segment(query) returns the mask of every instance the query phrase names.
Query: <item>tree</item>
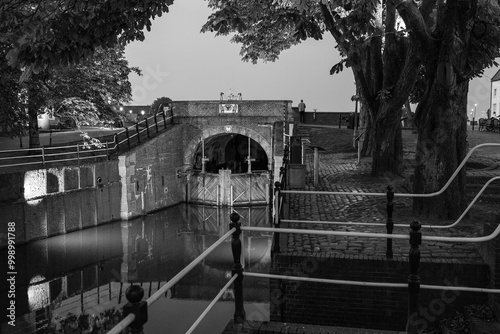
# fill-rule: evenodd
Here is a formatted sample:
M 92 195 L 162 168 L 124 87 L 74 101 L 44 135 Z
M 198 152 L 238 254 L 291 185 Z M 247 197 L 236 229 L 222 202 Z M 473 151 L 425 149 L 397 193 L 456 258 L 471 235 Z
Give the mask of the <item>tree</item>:
M 106 49 L 125 44 L 131 41 L 144 39 L 143 28 L 150 30 L 152 19 L 167 11 L 173 0 L 95 0 L 91 1 L 61 0 L 34 1 L 30 0 L 3 0 L 0 4 L 0 42 L 8 46 L 6 57 L 10 66 L 21 70 L 20 82 L 25 82 L 29 120 L 30 147 L 39 147 L 37 120 L 38 111 L 43 107 L 48 73 L 53 66 L 76 64 L 91 57 L 98 48 Z
M 20 71 L 7 65 L 6 61 L 0 61 L 0 73 L 3 73 L 0 77 L 0 117 L 1 131 L 6 134 L 8 134 L 11 138 L 23 135 L 27 121 L 24 102 L 25 98 L 25 93 L 18 81 L 20 75 Z M 4 43 L 0 43 L 0 59 L 4 59 L 8 48 Z
M 160 111 L 160 108 L 161 106 L 166 107 L 167 104 L 173 101 L 169 98 L 167 97 L 159 97 L 152 103 L 151 107 L 151 111 L 152 113 L 156 113 Z
M 0 37 L 0 41 L 11 45 L 7 57 L 11 66 L 22 69 L 25 77 L 42 71 L 53 65 L 65 65 L 77 63 L 92 56 L 96 48 L 112 48 L 119 44 L 123 45 L 131 41 L 144 39 L 143 29 L 151 30 L 151 20 L 169 10 L 168 6 L 172 4 L 174 0 L 94 0 L 90 1 L 58 0 L 35 1 L 31 0 L 3 0 L 0 4 Z
M 129 73 L 134 72 L 140 75 L 140 70 L 135 67 L 130 68 L 124 56 L 124 46 L 117 46 L 110 49 L 97 48 L 91 59 L 87 60 L 75 65 L 53 67 L 50 71 L 50 76 L 46 82 L 50 93 L 47 100 L 47 106 L 55 112 L 57 116 L 70 116 L 77 122 L 84 122 L 92 124 L 113 122 L 116 118 L 116 106 L 129 102 L 131 98 L 131 85 L 128 79 Z
M 420 62 L 412 56 L 408 35 L 397 16 L 395 6 L 390 2 L 383 4 L 377 0 L 361 1 L 280 1 L 271 3 L 267 1 L 210 1 L 208 5 L 215 10 L 201 31 L 214 31 L 219 35 L 235 33 L 231 41 L 242 43 L 243 60 L 275 60 L 281 51 L 290 47 L 307 38 L 321 39 L 323 33 L 329 33 L 335 38 L 339 52 L 345 59 L 331 68 L 331 73 L 337 73 L 347 66 L 352 68 L 359 97 L 366 115 L 365 119 L 366 125 L 364 153 L 372 147 L 372 175 L 383 175 L 388 173 L 403 174 L 403 157 L 400 119 L 402 108 L 411 91 L 417 76 Z
M 415 122 L 418 132 L 414 193 L 431 193 L 441 189 L 466 155 L 467 117 L 467 93 L 470 79 L 481 74 L 486 67 L 496 65 L 494 58 L 500 56 L 500 8 L 497 0 L 446 1 L 424 0 L 419 7 L 411 1 L 402 1 L 398 3 L 398 10 L 410 32 L 412 42 L 415 46 L 414 55 L 422 60 L 422 66 L 416 92 L 416 99 L 419 103 L 415 113 Z M 462 170 L 444 194 L 437 198 L 414 200 L 414 212 L 418 214 L 442 216 L 448 218 L 456 218 L 466 206 L 465 179 L 465 170 Z
M 279 1 L 272 4 L 248 1 L 227 1 L 209 1 L 215 11 L 201 30 L 227 34 L 235 31 L 234 41 L 243 43 L 244 59 L 273 59 L 268 54 L 274 55 L 298 41 L 310 37 L 319 39 L 326 30 L 335 38 L 339 51 L 345 58 L 330 70 L 334 74 L 347 66 L 352 67 L 359 96 L 367 113 L 368 142 L 372 147 L 372 175 L 380 175 L 387 172 L 401 173 L 402 163 L 401 129 L 400 125 L 401 109 L 411 95 L 420 102 L 414 118 L 419 133 L 417 149 L 417 163 L 414 193 L 437 191 L 448 179 L 465 154 L 466 140 L 466 99 L 469 79 L 482 73 L 485 67 L 493 65 L 500 48 L 498 0 L 445 1 L 441 0 L 400 0 L 372 1 L 350 0 L 313 1 L 301 0 Z M 457 216 L 465 204 L 465 175 L 463 171 L 442 197 L 431 200 L 414 200 L 415 213 L 450 217 Z M 275 35 L 276 31 L 285 31 L 279 47 L 274 48 L 259 40 L 267 34 Z

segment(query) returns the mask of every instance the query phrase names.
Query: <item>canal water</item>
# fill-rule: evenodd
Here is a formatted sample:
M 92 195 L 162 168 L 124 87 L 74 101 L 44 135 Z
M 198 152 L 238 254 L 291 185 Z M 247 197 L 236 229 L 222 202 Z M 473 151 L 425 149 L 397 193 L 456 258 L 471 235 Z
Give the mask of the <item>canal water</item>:
M 229 230 L 229 216 L 233 209 L 240 214 L 242 226 L 270 227 L 269 207 L 248 207 L 228 208 L 200 206 L 182 204 L 134 220 L 112 223 L 34 242 L 16 248 L 16 267 L 15 298 L 11 298 L 5 270 L 1 273 L 0 301 L 2 312 L 1 333 L 104 333 L 119 320 L 121 307 L 126 303 L 125 292 L 131 283 L 143 285 L 145 293 L 145 300 Z M 230 238 L 213 251 L 207 258 L 149 308 L 149 320 L 145 327 L 145 333 L 185 333 L 231 276 L 232 256 Z M 251 232 L 244 231 L 242 235 L 245 270 L 255 272 L 269 272 L 272 237 L 269 233 Z M 269 280 L 244 277 L 244 297 L 247 320 L 269 321 Z M 234 293 L 230 288 L 198 327 L 195 333 L 220 333 L 234 314 Z M 8 310 L 10 299 L 15 301 L 15 323 L 7 316 L 13 313 Z M 7 250 L 1 250 L 2 268 L 6 268 Z

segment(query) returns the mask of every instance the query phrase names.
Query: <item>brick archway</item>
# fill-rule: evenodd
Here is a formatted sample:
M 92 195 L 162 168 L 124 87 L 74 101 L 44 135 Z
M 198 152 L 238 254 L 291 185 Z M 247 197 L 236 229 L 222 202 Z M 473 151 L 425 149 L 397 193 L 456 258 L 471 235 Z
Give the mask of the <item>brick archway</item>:
M 272 154 L 272 150 L 270 142 L 263 136 L 257 132 L 251 129 L 237 125 L 221 125 L 219 126 L 215 126 L 207 127 L 203 128 L 200 135 L 190 141 L 187 146 L 184 152 L 184 160 L 183 162 L 184 166 L 191 166 L 197 148 L 201 140 L 204 140 L 211 137 L 216 135 L 227 134 L 239 134 L 248 137 L 258 143 L 266 153 L 268 158 L 268 162 L 271 163 L 273 157 Z

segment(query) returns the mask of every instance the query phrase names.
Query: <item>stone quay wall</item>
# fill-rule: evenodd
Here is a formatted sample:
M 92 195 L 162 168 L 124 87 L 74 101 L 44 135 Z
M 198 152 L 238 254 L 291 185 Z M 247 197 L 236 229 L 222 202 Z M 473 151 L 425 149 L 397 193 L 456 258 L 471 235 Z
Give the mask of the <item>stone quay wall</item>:
M 270 286 L 271 292 L 270 321 L 321 325 L 355 327 L 361 324 L 366 328 L 396 330 L 404 330 L 407 321 L 408 299 L 408 288 L 358 286 L 343 284 L 332 284 L 272 279 Z M 409 271 L 409 263 L 400 259 L 390 260 L 345 254 L 321 254 L 297 252 L 275 254 L 272 274 L 354 281 L 393 283 L 407 283 Z M 422 262 L 420 268 L 420 278 L 421 284 L 448 286 L 488 287 L 488 264 L 458 263 L 451 260 L 437 260 L 432 262 Z M 461 308 L 472 303 L 486 304 L 488 298 L 487 294 L 457 291 L 420 289 L 418 316 L 411 318 L 421 331 L 443 316 L 451 315 Z

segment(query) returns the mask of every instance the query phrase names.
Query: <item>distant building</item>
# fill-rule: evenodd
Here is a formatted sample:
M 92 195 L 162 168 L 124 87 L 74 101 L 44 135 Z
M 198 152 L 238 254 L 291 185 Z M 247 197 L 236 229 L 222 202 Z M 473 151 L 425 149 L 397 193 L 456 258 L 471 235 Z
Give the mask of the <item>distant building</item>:
M 490 102 L 491 115 L 488 116 L 492 117 L 490 116 L 496 116 L 496 117 L 500 116 L 500 70 L 498 70 L 491 80 Z

